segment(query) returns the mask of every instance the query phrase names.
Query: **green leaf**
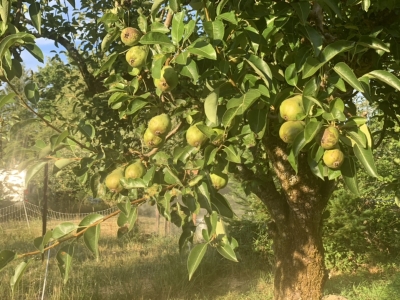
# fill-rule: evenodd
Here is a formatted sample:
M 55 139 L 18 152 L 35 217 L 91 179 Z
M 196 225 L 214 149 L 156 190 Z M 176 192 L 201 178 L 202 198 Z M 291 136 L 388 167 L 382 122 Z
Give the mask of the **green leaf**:
M 0 95 L 0 111 L 2 107 L 8 104 L 13 103 L 14 103 L 15 99 L 15 93 L 10 93 L 6 95 Z
M 236 16 L 234 11 L 229 11 L 231 12 L 228 12 L 221 14 L 216 17 L 217 20 L 219 20 L 221 19 L 229 22 L 235 25 L 239 24 L 238 23 L 238 20 Z
M 33 2 L 29 7 L 29 14 L 33 25 L 37 30 L 40 35 L 41 33 L 41 16 L 40 3 L 36 2 Z
M 308 38 L 310 41 L 313 47 L 315 56 L 318 56 L 320 53 L 322 49 L 323 42 L 323 38 L 321 34 L 315 29 L 309 25 L 307 24 L 303 27 L 305 27 Z
M 349 138 L 354 141 L 354 142 L 358 144 L 358 146 L 362 148 L 366 148 L 367 147 L 367 143 L 365 135 L 362 132 L 358 131 L 347 130 L 346 132 Z
M 94 138 L 95 134 L 95 128 L 90 124 L 83 124 L 78 127 L 79 129 L 87 138 L 92 139 Z
M 288 84 L 292 86 L 296 86 L 298 79 L 297 73 L 295 65 L 295 63 L 293 63 L 287 67 L 285 71 L 285 79 Z
M 311 119 L 310 122 L 307 123 L 305 127 L 304 134 L 305 143 L 307 144 L 307 143 L 311 142 L 318 133 L 322 127 L 323 126 L 323 122 L 319 122 L 315 119 Z
M 159 10 L 161 6 L 166 0 L 154 0 L 153 4 L 151 8 L 151 14 L 152 20 L 154 20 L 156 16 L 156 15 Z
M 65 222 L 60 224 L 55 227 L 52 233 L 52 238 L 56 240 L 65 236 L 76 230 L 79 227 L 75 224 L 70 222 Z
M 16 268 L 14 274 L 11 278 L 10 280 L 10 284 L 12 291 L 13 294 L 14 292 L 14 290 L 20 281 L 30 262 L 31 261 L 22 261 Z
M 213 40 L 215 40 L 222 41 L 224 37 L 224 25 L 222 21 L 207 21 L 203 22 L 204 29 L 208 36 Z
M 105 62 L 101 65 L 100 69 L 96 70 L 93 74 L 95 77 L 99 75 L 101 73 L 107 70 L 108 71 L 110 71 L 112 66 L 117 58 L 119 53 L 115 52 L 114 53 L 108 56 Z
M 307 57 L 307 58 L 303 67 L 302 75 L 303 79 L 305 79 L 313 75 L 320 69 L 323 64 L 317 59 L 313 57 Z
M 127 108 L 125 112 L 127 114 L 125 115 L 130 115 L 134 114 L 139 111 L 148 104 L 148 102 L 140 99 L 135 99 L 130 102 L 129 103 Z
M 214 193 L 212 197 L 211 198 L 212 209 L 217 211 L 220 215 L 229 218 L 233 218 L 234 214 L 232 209 L 229 203 L 225 197 L 222 194 L 218 193 Z
M 16 259 L 17 256 L 15 252 L 8 250 L 2 250 L 0 253 L 0 270 L 1 270 L 9 263 L 15 259 Z
M 106 52 L 111 44 L 113 42 L 120 36 L 120 32 L 114 28 L 111 31 L 106 34 L 102 41 L 101 46 L 101 50 L 102 52 Z
M 249 89 L 248 92 L 239 98 L 235 98 L 228 101 L 227 106 L 228 109 L 232 108 L 236 108 L 235 116 L 236 115 L 242 115 L 247 109 L 251 107 L 251 106 L 256 100 L 260 98 L 261 95 L 259 91 L 255 89 Z
M 357 179 L 357 174 L 356 167 L 355 163 L 353 159 L 349 157 L 345 157 L 344 161 L 340 169 L 342 174 L 343 179 L 346 186 L 351 192 L 357 196 L 359 196 L 358 184 Z
M 223 243 L 222 245 L 218 245 L 217 247 L 217 251 L 225 258 L 232 261 L 237 262 L 238 262 L 236 255 L 234 251 L 229 243 Z
M 194 31 L 196 24 L 196 23 L 192 18 L 186 25 L 185 23 L 184 29 L 183 42 L 184 42 L 191 36 Z
M 4 32 L 6 28 L 7 22 L 10 10 L 10 6 L 11 2 L 10 0 L 2 0 L 1 2 L 0 11 L 0 15 L 2 20 L 3 20 L 2 24 L 3 28 L 2 31 Z
M 138 188 L 142 188 L 147 187 L 147 185 L 145 181 L 141 178 L 134 178 L 136 179 L 131 178 L 127 179 L 128 178 L 121 178 L 120 181 L 124 189 L 129 189 L 127 190 Z
M 357 144 L 353 144 L 353 149 L 354 153 L 363 166 L 367 173 L 371 176 L 375 177 L 379 177 L 379 175 L 377 172 L 374 161 L 371 148 L 365 149 L 361 147 Z
M 336 0 L 320 0 L 330 7 L 335 14 L 341 19 L 342 19 L 342 17 L 340 9 L 338 6 L 338 4 Z
M 40 62 L 43 63 L 44 61 L 44 56 L 42 51 L 36 44 L 32 43 L 25 43 L 23 46 L 28 52 Z
M 97 262 L 99 259 L 99 254 L 98 243 L 100 236 L 100 224 L 97 225 L 89 228 L 85 231 L 83 238 L 85 243 L 85 244 L 89 250 L 93 253 Z
M 180 0 L 169 0 L 169 6 L 171 10 L 175 13 L 177 13 L 179 11 L 180 7 Z
M 224 7 L 229 1 L 230 0 L 221 0 L 218 4 L 217 8 L 216 9 L 216 13 L 218 17 L 221 13 Z
M 340 77 L 352 86 L 352 87 L 360 92 L 364 92 L 364 90 L 361 84 L 358 80 L 353 71 L 347 64 L 343 62 L 340 62 L 335 65 L 334 70 Z
M 188 257 L 187 263 L 187 267 L 189 275 L 189 279 L 190 281 L 194 273 L 195 272 L 204 256 L 207 249 L 207 244 L 200 244 L 193 247 Z
M 367 12 L 370 6 L 370 0 L 362 0 L 362 9 Z
M 246 61 L 251 63 L 250 66 L 254 69 L 255 69 L 254 66 L 259 70 L 260 70 L 265 77 L 267 79 L 272 80 L 273 76 L 270 68 L 266 62 L 258 56 L 251 54 L 250 55 Z
M 26 84 L 24 88 L 25 95 L 28 100 L 29 101 L 34 104 L 38 104 L 37 103 L 39 100 L 39 94 L 38 87 L 36 83 L 30 82 L 31 83 Z
M 184 12 L 180 12 L 178 13 L 177 13 L 173 16 L 171 34 L 172 40 L 174 43 L 174 44 L 178 45 L 180 41 L 183 37 L 184 30 L 185 28 L 184 19 L 185 15 Z
M 300 22 L 303 26 L 304 25 L 308 22 L 307 21 L 310 11 L 310 6 L 309 2 L 294 2 L 296 3 L 292 3 L 292 6 L 296 12 L 300 20 Z
M 164 175 L 164 181 L 169 184 L 178 184 L 182 186 L 182 184 L 178 177 L 172 170 L 167 167 L 165 167 L 163 171 Z
M 382 41 L 379 39 L 375 37 L 367 36 L 361 36 L 358 42 L 358 44 L 372 49 L 385 51 L 386 52 L 390 52 L 390 48 Z
M 236 163 L 241 163 L 241 157 L 235 148 L 234 145 L 229 145 L 228 147 L 224 147 L 223 150 L 227 155 L 227 160 Z
M 267 117 L 269 110 L 265 108 L 263 109 L 254 109 L 248 112 L 248 121 L 251 129 L 255 134 L 257 139 L 261 139 L 264 136 L 266 128 L 267 122 Z
M 47 162 L 45 161 L 43 162 L 39 162 L 29 167 L 27 170 L 25 178 L 25 188 L 27 188 L 30 180 L 44 167 Z
M 305 133 L 306 132 L 302 131 L 296 137 L 292 144 L 292 150 L 295 157 L 297 157 L 300 152 L 306 145 L 307 144 L 305 138 Z
M 44 251 L 44 249 L 52 237 L 52 231 L 50 230 L 51 231 L 47 231 L 44 236 L 41 236 L 34 239 L 34 245 L 42 254 Z
M 191 46 L 186 50 L 193 54 L 213 60 L 216 60 L 217 58 L 215 50 L 212 45 L 208 43 L 205 41 L 200 41 Z
M 74 244 L 72 243 L 70 244 L 64 245 L 57 253 L 56 258 L 58 262 L 58 266 L 61 274 L 62 275 L 64 284 L 66 284 L 68 280 L 69 275 L 72 265 L 72 260 L 74 252 Z
M 370 78 L 377 79 L 400 91 L 400 81 L 396 76 L 391 73 L 387 71 L 381 70 L 377 70 L 370 72 L 363 76 L 367 76 Z
M 367 121 L 367 119 L 363 117 L 360 117 L 356 116 L 348 119 L 345 124 L 340 127 L 344 129 L 354 127 L 358 127 L 365 124 Z
M 93 224 L 98 221 L 103 219 L 104 217 L 103 215 L 95 213 L 91 213 L 93 214 L 88 215 L 84 218 L 83 218 L 79 224 L 80 229 L 84 227 L 91 226 L 89 225 Z
M 171 45 L 172 43 L 168 36 L 162 33 L 158 32 L 151 32 L 147 33 L 141 37 L 140 42 L 142 44 L 152 44 L 167 45 Z
M 355 44 L 356 43 L 349 41 L 339 40 L 327 45 L 322 51 L 320 57 L 321 63 L 325 63 L 329 61 L 337 55 L 341 53 L 349 50 L 353 48 Z
M 7 36 L 1 40 L 0 45 L 0 61 L 5 55 L 6 51 L 8 51 L 11 46 L 18 42 L 19 44 L 26 42 L 32 43 L 34 40 L 34 35 L 27 33 L 23 32 L 19 32 L 19 33 L 12 34 Z
M 180 73 L 181 75 L 186 76 L 192 79 L 195 84 L 197 82 L 199 77 L 197 64 L 196 63 L 193 59 L 189 58 L 187 61 L 187 64 L 184 66 L 183 67 Z

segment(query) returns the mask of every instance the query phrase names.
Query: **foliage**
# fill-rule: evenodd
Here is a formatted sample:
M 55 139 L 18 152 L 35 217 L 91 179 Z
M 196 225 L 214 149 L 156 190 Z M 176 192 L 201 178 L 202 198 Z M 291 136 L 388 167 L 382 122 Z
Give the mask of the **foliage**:
M 84 0 L 79 10 L 74 10 L 72 21 L 64 16 L 69 10 L 59 2 L 47 7 L 44 1 L 29 3 L 29 19 L 21 18 L 24 2 L 2 2 L 1 15 L 2 20 L 0 48 L 4 79 L 13 92 L 0 98 L 0 107 L 14 97 L 36 117 L 31 122 L 40 122 L 56 132 L 47 141 L 39 140 L 28 151 L 34 150 L 34 158 L 23 163 L 27 170 L 27 181 L 34 177 L 50 160 L 54 162 L 54 174 L 71 164 L 77 181 L 91 188 L 94 196 L 103 191 L 105 178 L 115 170 L 121 170 L 139 158 L 148 170 L 142 178 L 120 178 L 121 188 L 109 190 L 105 196 L 119 203 L 118 232 L 120 237 L 132 229 L 136 216 L 137 206 L 146 203 L 155 204 L 164 218 L 183 228 L 179 246 L 181 250 L 192 240 L 194 228 L 192 216 L 202 208 L 207 211 L 206 221 L 209 229 L 202 231 L 205 243 L 194 246 L 188 258 L 189 279 L 194 275 L 207 249 L 215 248 L 223 257 L 237 262 L 235 250 L 238 246 L 236 239 L 216 230 L 222 217 L 233 218 L 233 212 L 224 196 L 212 185 L 210 174 L 236 174 L 248 191 L 268 205 L 276 231 L 295 228 L 309 234 L 308 223 L 318 227 L 311 232 L 319 232 L 318 224 L 335 180 L 341 177 L 345 186 L 356 195 L 360 194 L 357 177 L 360 165 L 370 177 L 380 178 L 373 157 L 374 140 L 365 117 L 358 115 L 354 101 L 357 93 L 368 100 L 368 105 L 384 115 L 384 129 L 376 133 L 382 137 L 397 119 L 399 107 L 393 103 L 400 91 L 398 39 L 400 35 L 398 24 L 399 4 L 388 0 L 378 4 L 367 1 L 242 1 L 164 1 L 94 2 Z M 20 51 L 28 51 L 41 61 L 44 57 L 34 41 L 35 37 L 46 37 L 63 46 L 81 74 L 83 82 L 70 82 L 78 75 L 65 79 L 59 74 L 42 72 L 42 77 L 33 78 L 25 86 L 22 93 L 10 81 L 14 76 L 19 77 Z M 76 226 L 65 222 L 41 238 L 36 254 L 41 254 L 49 241 L 53 242 L 51 248 L 66 241 L 58 256 L 60 269 L 66 281 L 71 265 L 75 239 L 83 236 L 89 249 L 98 256 L 98 225 L 107 219 L 92 215 Z M 149 133 L 149 119 L 164 113 L 171 117 L 172 129 L 168 133 L 144 138 L 144 133 Z M 138 45 L 131 48 L 120 41 L 121 31 L 128 26 L 138 28 L 142 34 Z M 71 91 L 75 97 L 67 97 L 73 111 L 52 113 L 61 108 L 54 105 L 53 100 L 60 88 L 63 95 Z M 323 131 L 328 125 L 338 128 L 339 140 L 335 139 L 334 150 L 324 150 Z M 279 109 L 284 100 L 297 95 L 301 108 L 282 119 Z M 28 255 L 3 252 L 5 262 Z M 318 249 L 320 237 L 307 237 L 307 242 L 314 240 Z M 69 118 L 70 114 L 80 110 L 79 118 Z M 304 214 L 297 208 L 300 203 L 308 212 Z M 197 128 L 195 142 L 190 128 Z M 314 283 L 304 284 L 302 293 L 308 292 L 306 288 Z M 301 279 L 299 268 L 293 275 Z M 274 232 L 275 242 L 279 242 L 279 235 Z M 51 86 L 57 78 L 61 79 L 57 85 Z M 43 84 L 41 80 L 47 77 L 51 79 Z M 260 191 L 260 181 L 266 191 Z

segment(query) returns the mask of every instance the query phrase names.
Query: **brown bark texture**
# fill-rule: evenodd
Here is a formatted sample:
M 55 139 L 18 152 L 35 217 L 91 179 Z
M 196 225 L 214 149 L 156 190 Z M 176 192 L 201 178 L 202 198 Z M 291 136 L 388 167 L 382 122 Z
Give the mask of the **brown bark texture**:
M 298 158 L 298 174 L 294 171 L 287 159 L 287 146 L 278 137 L 270 137 L 265 140 L 265 146 L 267 150 L 269 160 L 274 170 L 274 174 L 269 173 L 266 180 L 258 185 L 254 192 L 262 200 L 269 210 L 273 221 L 268 224 L 270 233 L 273 239 L 273 244 L 275 257 L 274 300 L 320 300 L 326 279 L 326 274 L 324 262 L 324 251 L 322 241 L 322 214 L 334 189 L 334 181 L 324 181 L 318 178 L 311 172 L 307 162 L 307 153 L 301 153 Z M 277 190 L 277 185 L 281 187 Z

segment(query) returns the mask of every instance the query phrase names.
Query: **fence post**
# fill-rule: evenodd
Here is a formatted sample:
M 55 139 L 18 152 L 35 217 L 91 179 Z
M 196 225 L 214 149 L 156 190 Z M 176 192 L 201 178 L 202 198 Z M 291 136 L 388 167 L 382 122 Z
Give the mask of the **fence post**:
M 43 202 L 42 221 L 42 236 L 44 236 L 46 232 L 47 228 L 47 210 L 48 208 L 47 203 L 47 199 L 48 179 L 48 163 L 46 163 L 44 167 L 44 173 L 43 198 Z M 42 262 L 44 262 L 44 252 L 42 255 Z

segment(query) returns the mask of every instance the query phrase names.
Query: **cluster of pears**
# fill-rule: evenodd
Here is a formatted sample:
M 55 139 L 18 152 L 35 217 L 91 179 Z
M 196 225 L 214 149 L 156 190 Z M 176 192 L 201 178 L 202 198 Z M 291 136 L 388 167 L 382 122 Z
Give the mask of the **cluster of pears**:
M 147 50 L 145 46 L 138 45 L 139 41 L 143 34 L 137 29 L 132 27 L 126 27 L 121 32 L 121 41 L 127 46 L 131 47 L 126 53 L 126 60 L 129 65 L 135 68 L 139 68 L 144 65 L 147 55 Z
M 293 142 L 298 134 L 304 130 L 305 123 L 297 119 L 305 114 L 302 102 L 302 95 L 296 95 L 283 101 L 280 106 L 280 115 L 285 122 L 281 126 L 279 132 L 279 136 L 284 142 L 289 144 Z
M 323 149 L 325 149 L 323 156 L 323 161 L 326 166 L 330 168 L 335 169 L 339 168 L 342 164 L 344 160 L 344 155 L 339 146 L 339 138 L 340 134 L 338 129 L 333 126 L 329 126 L 323 130 L 320 135 L 320 144 Z
M 130 178 L 134 179 L 136 178 L 140 178 L 145 174 L 146 170 L 145 166 L 144 166 L 140 160 L 137 161 L 129 165 L 125 168 L 125 170 L 122 168 L 118 168 L 113 171 L 109 174 L 107 176 L 105 180 L 105 184 L 108 189 L 112 192 L 118 193 L 119 192 L 123 190 L 123 188 L 120 182 L 120 179 L 125 178 L 129 179 Z
M 169 66 L 164 66 L 161 70 L 160 78 L 155 78 L 154 81 L 155 86 L 161 91 L 164 92 L 168 92 L 173 90 L 178 84 L 178 75 L 174 69 L 174 68 L 168 65 Z
M 150 148 L 157 148 L 161 146 L 164 141 L 166 135 L 171 129 L 171 121 L 168 115 L 164 113 L 165 114 L 158 115 L 150 119 L 148 126 L 144 134 L 144 144 Z

